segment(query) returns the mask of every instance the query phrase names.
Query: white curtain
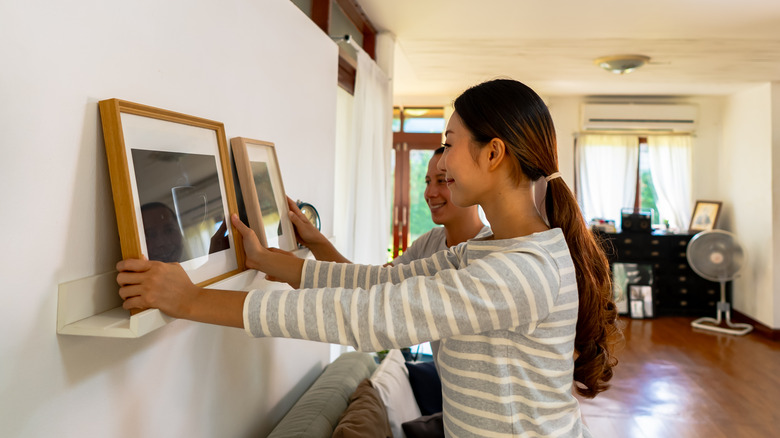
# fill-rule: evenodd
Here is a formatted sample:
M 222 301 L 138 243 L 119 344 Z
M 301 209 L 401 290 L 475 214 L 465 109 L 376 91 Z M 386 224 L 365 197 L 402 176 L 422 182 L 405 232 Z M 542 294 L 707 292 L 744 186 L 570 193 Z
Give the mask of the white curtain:
M 621 209 L 634 206 L 637 177 L 638 155 L 638 137 L 634 135 L 603 135 L 585 134 L 578 137 L 576 157 L 577 167 L 577 196 L 585 218 L 589 221 L 594 218 L 611 219 L 619 226 Z
M 653 184 L 657 195 L 657 205 L 661 218 L 669 221 L 670 227 L 685 231 L 690 223 L 691 211 L 691 137 L 686 135 L 647 136 L 648 153 Z
M 387 262 L 387 248 L 390 232 L 390 156 L 392 144 L 392 102 L 389 78 L 366 53 L 359 50 L 356 57 L 358 61 L 352 113 L 351 134 L 343 150 L 344 172 L 338 172 L 336 186 L 344 188 L 345 192 L 334 214 L 334 232 L 338 241 L 338 246 L 343 255 L 356 263 L 371 264 L 383 264 Z

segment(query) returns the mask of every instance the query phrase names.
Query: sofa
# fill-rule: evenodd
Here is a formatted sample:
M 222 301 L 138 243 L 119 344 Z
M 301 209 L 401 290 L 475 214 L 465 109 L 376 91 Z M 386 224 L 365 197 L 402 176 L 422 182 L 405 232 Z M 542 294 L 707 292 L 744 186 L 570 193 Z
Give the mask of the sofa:
M 297 401 L 270 434 L 268 438 L 345 438 L 360 437 L 407 438 L 444 436 L 441 418 L 441 385 L 432 362 L 406 362 L 400 350 L 390 350 L 379 365 L 375 355 L 361 352 L 351 352 L 343 354 L 332 363 L 326 366 L 322 373 Z

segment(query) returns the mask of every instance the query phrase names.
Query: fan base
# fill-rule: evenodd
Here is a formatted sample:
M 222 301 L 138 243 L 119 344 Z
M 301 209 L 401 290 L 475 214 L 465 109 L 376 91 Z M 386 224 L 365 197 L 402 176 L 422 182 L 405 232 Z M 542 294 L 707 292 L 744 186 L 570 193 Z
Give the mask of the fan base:
M 708 330 L 728 334 L 741 336 L 746 334 L 753 330 L 753 325 L 742 323 L 732 323 L 730 320 L 730 314 L 727 313 L 726 322 L 727 327 L 721 326 L 721 315 L 719 311 L 717 320 L 716 318 L 703 317 L 695 320 L 691 323 L 692 327 L 704 330 Z

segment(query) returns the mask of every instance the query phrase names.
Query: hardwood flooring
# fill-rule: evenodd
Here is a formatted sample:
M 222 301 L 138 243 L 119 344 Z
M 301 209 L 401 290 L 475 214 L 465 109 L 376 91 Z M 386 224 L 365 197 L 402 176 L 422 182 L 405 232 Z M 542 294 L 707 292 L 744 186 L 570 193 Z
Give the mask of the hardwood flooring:
M 624 319 L 625 343 L 617 353 L 620 362 L 611 381 L 611 388 L 592 399 L 580 399 L 584 420 L 595 438 L 747 438 L 780 437 L 780 344 L 755 333 L 738 336 L 695 330 L 689 324 L 695 318 L 663 317 L 645 320 Z

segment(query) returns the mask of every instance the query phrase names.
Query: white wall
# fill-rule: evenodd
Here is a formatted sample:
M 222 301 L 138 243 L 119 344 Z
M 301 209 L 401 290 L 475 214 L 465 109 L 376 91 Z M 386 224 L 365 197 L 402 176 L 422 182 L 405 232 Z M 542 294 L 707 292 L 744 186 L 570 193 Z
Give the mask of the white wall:
M 584 101 L 582 96 L 557 96 L 545 98 L 555 126 L 558 149 L 559 170 L 564 180 L 571 189 L 575 191 L 575 168 L 574 145 L 575 136 L 580 130 L 580 106 Z
M 720 198 L 724 200 L 723 220 L 720 227 L 735 233 L 747 252 L 748 262 L 741 275 L 734 283 L 733 308 L 772 328 L 780 327 L 777 309 L 778 294 L 775 277 L 778 267 L 774 249 L 777 245 L 775 227 L 778 221 L 775 209 L 776 201 L 780 191 L 773 189 L 779 172 L 773 144 L 780 135 L 777 118 L 776 112 L 780 106 L 772 101 L 772 84 L 764 84 L 733 95 L 728 99 L 724 113 L 723 143 L 720 164 Z
M 0 437 L 70 436 L 141 437 L 180 436 L 264 436 L 319 373 L 328 359 L 329 346 L 307 342 L 248 338 L 243 331 L 176 321 L 140 339 L 124 340 L 56 335 L 57 284 L 111 271 L 120 254 L 97 101 L 115 97 L 224 122 L 228 138 L 242 136 L 275 142 L 287 191 L 291 196 L 312 202 L 320 210 L 325 234 L 332 235 L 337 55 L 337 46 L 288 0 L 160 1 L 139 0 L 130 2 L 33 0 L 0 3 L 0 142 L 0 203 L 3 213 L 0 226 L 4 233 L 0 270 Z

